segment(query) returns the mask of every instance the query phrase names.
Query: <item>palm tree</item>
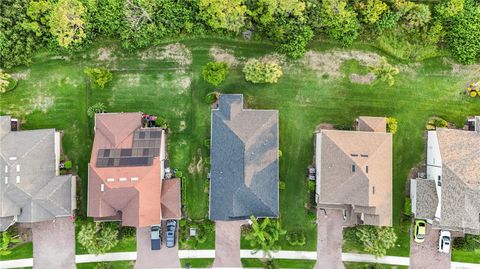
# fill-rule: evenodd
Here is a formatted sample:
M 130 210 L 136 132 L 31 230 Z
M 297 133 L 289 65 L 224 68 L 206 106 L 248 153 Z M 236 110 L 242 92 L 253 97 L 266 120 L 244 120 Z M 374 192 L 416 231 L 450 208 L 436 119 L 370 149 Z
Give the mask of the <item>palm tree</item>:
M 252 222 L 251 229 L 246 235 L 245 238 L 250 241 L 250 246 L 254 249 L 254 253 L 262 251 L 270 257 L 271 257 L 271 251 L 276 251 L 280 250 L 280 246 L 276 245 L 279 240 L 280 236 L 286 233 L 286 231 L 282 230 L 280 222 L 277 220 L 271 220 L 270 218 L 266 218 L 260 221 L 258 221 L 255 217 L 251 216 L 250 218 Z
M 77 236 L 78 241 L 88 252 L 96 255 L 105 253 L 118 244 L 118 231 L 109 225 L 101 225 L 98 223 L 89 223 L 85 225 L 82 225 L 79 232 Z
M 21 240 L 17 237 L 19 236 L 13 236 L 9 233 L 7 232 L 3 232 L 2 235 L 2 240 L 0 246 L 0 256 L 8 255 L 12 252 L 9 249 L 12 245 L 13 244 L 21 242 Z

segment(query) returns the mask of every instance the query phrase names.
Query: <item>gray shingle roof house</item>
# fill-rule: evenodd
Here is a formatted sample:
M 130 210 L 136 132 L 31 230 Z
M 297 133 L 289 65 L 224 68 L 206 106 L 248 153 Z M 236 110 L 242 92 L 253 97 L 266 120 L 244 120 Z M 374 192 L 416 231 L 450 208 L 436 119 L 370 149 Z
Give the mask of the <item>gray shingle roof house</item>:
M 480 160 L 479 156 L 480 148 L 480 130 L 472 131 L 438 128 L 437 131 L 428 131 L 427 150 L 427 165 L 426 178 L 411 179 L 412 212 L 416 218 L 426 219 L 435 228 L 472 234 L 480 234 Z
M 331 130 L 323 129 L 316 133 L 315 151 L 316 169 L 316 199 L 318 207 L 342 210 L 346 218 L 344 226 L 353 226 L 359 224 L 365 224 L 381 226 L 392 226 L 392 134 L 386 132 L 386 119 L 375 117 L 359 117 L 356 122 L 356 131 Z
M 60 154 L 60 134 L 53 129 L 47 129 L 24 131 L 11 131 L 10 126 L 11 116 L 0 116 L 0 226 L 0 231 L 4 231 L 15 222 L 30 223 L 51 220 L 61 216 L 71 216 L 76 206 L 75 201 L 75 181 L 72 175 L 59 176 L 58 166 Z
M 210 195 L 210 206 L 209 215 L 211 220 L 224 220 L 222 221 L 247 219 L 252 215 L 256 217 L 278 217 L 279 207 L 279 172 L 278 149 L 279 144 L 278 127 L 278 110 L 252 110 L 243 108 L 243 95 L 235 94 L 222 94 L 220 98 L 220 105 L 218 109 L 212 110 L 211 121 L 211 172 Z

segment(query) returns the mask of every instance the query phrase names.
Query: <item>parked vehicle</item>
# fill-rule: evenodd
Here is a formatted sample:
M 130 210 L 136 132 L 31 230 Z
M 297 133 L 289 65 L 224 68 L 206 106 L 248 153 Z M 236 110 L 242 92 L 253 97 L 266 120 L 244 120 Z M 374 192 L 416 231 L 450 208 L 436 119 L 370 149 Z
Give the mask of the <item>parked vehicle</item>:
M 426 230 L 426 222 L 423 220 L 415 220 L 414 225 L 414 240 L 415 242 L 420 243 L 424 242 L 425 238 Z
M 174 220 L 171 220 L 167 221 L 166 242 L 166 246 L 169 248 L 171 248 L 175 246 L 175 235 L 177 222 Z
M 161 248 L 161 225 L 155 225 L 151 226 L 151 250 L 160 250 Z
M 439 241 L 439 252 L 448 253 L 450 252 L 451 242 L 451 233 L 448 231 L 441 231 Z

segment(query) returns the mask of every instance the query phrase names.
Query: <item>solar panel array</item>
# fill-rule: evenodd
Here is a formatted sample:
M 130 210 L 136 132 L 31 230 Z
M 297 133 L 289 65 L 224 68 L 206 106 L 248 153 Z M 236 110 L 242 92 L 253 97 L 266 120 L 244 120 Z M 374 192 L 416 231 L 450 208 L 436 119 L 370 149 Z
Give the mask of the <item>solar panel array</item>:
M 109 149 L 99 149 L 97 156 L 96 167 L 117 167 L 140 166 L 147 166 L 152 165 L 154 157 L 159 157 L 161 140 L 161 130 L 154 128 L 142 129 L 144 128 L 135 130 L 133 141 L 133 148 Z

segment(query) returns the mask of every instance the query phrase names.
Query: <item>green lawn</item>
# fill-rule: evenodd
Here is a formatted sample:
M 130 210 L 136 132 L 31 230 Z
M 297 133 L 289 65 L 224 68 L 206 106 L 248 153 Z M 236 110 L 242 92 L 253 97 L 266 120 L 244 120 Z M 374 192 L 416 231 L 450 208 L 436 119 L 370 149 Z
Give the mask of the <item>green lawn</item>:
M 107 262 L 105 263 L 111 266 L 111 268 L 120 269 L 133 269 L 134 267 L 134 262 L 132 261 L 116 261 L 112 262 Z M 98 263 L 84 263 L 80 264 L 77 264 L 77 269 L 94 269 L 95 267 Z
M 189 264 L 191 268 L 205 268 L 209 267 L 213 264 L 214 260 L 215 259 L 210 259 L 207 258 L 203 259 L 182 259 L 180 260 L 182 267 L 185 267 L 187 263 Z
M 315 264 L 315 260 L 298 260 L 280 259 L 275 260 L 278 264 L 280 268 L 301 268 L 305 269 L 309 268 L 313 268 Z M 243 267 L 249 267 L 262 268 L 263 264 L 261 260 L 257 259 L 241 259 Z
M 142 111 L 159 115 L 167 119 L 171 130 L 168 139 L 170 163 L 183 173 L 184 212 L 188 218 L 203 219 L 208 217 L 207 166 L 205 161 L 209 153 L 203 142 L 210 136 L 210 110 L 203 100 L 205 94 L 216 89 L 203 81 L 201 74 L 201 67 L 210 60 L 209 49 L 214 46 L 228 50 L 239 61 L 272 53 L 272 45 L 252 42 L 196 39 L 182 42 L 186 47 L 178 49 L 154 47 L 143 51 L 127 52 L 120 50 L 114 42 L 102 41 L 87 51 L 61 59 L 45 53 L 39 55 L 31 66 L 14 68 L 11 72 L 21 72 L 26 79 L 20 80 L 17 89 L 0 97 L 0 114 L 11 114 L 24 120 L 23 129 L 54 128 L 64 131 L 63 145 L 65 152 L 73 161 L 82 180 L 81 213 L 86 211 L 87 164 L 89 159 L 92 139 L 92 121 L 86 117 L 86 108 L 96 102 L 105 102 L 109 111 Z M 306 167 L 313 162 L 313 133 L 317 125 L 324 122 L 350 127 L 355 118 L 362 115 L 397 117 L 399 124 L 399 131 L 394 137 L 394 176 L 393 193 L 394 225 L 400 237 L 397 248 L 389 251 L 389 255 L 408 255 L 408 222 L 402 222 L 402 211 L 407 177 L 410 169 L 422 160 L 424 148 L 424 123 L 431 115 L 438 115 L 461 126 L 467 115 L 478 113 L 480 106 L 479 100 L 462 95 L 464 85 L 473 80 L 477 74 L 473 67 L 460 67 L 461 73 L 453 74 L 451 63 L 439 57 L 410 65 L 389 58 L 390 62 L 399 65 L 401 71 L 393 88 L 381 82 L 373 85 L 363 85 L 350 82 L 348 76 L 353 73 L 365 74 L 367 67 L 354 60 L 338 63 L 328 70 L 312 70 L 302 61 L 287 60 L 283 63 L 284 74 L 276 85 L 254 85 L 244 80 L 240 65 L 231 69 L 227 79 L 217 89 L 225 93 L 243 93 L 248 107 L 262 109 L 278 109 L 280 113 L 280 148 L 283 153 L 280 163 L 280 179 L 286 182 L 286 189 L 280 192 L 280 209 L 282 225 L 288 231 L 303 231 L 307 238 L 306 246 L 292 248 L 285 240 L 281 242 L 283 249 L 314 250 L 316 246 L 316 228 L 304 207 L 310 202 L 307 192 Z M 82 71 L 85 66 L 107 66 L 113 70 L 114 80 L 104 89 L 91 89 Z M 337 44 L 317 42 L 311 48 L 328 54 Z M 378 53 L 382 52 L 363 44 L 357 44 L 353 48 Z M 125 244 L 115 251 L 134 250 L 134 241 Z M 312 61 L 334 62 L 336 58 L 319 58 Z M 349 246 L 348 241 L 345 246 L 347 251 L 359 251 L 357 246 Z M 338 67 L 338 77 L 327 73 L 331 71 Z M 454 255 L 454 258 L 468 259 L 469 255 Z M 209 247 L 215 238 L 209 238 Z
M 409 267 L 407 266 L 392 265 L 380 264 L 358 263 L 348 262 L 345 262 L 344 265 L 346 269 L 373 269 L 371 268 L 380 269 L 406 269 Z

